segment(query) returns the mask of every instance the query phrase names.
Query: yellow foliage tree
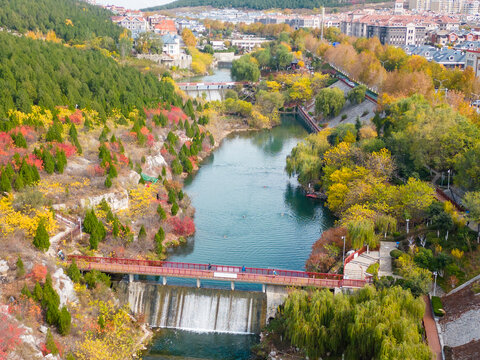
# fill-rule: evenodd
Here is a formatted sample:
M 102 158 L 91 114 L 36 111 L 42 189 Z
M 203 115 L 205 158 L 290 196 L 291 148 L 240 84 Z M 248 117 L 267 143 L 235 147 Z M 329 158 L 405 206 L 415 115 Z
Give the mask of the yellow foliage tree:
M 183 41 L 187 47 L 195 47 L 197 43 L 197 41 L 193 33 L 190 29 L 185 28 L 182 32 L 182 37 Z
M 53 30 L 49 30 L 45 38 L 46 41 L 50 41 L 52 42 L 59 43 L 62 41 L 56 35 L 56 34 Z

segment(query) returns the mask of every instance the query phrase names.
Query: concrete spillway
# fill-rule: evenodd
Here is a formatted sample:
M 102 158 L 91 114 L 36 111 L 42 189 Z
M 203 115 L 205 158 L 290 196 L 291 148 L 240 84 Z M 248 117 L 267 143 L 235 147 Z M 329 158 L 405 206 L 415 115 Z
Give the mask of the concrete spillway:
M 215 289 L 166 286 L 136 282 L 129 283 L 121 282 L 117 290 L 123 303 L 128 303 L 133 314 L 143 314 L 148 324 L 153 327 L 171 328 L 203 332 L 247 333 L 259 333 L 266 322 L 267 304 L 267 297 L 266 293 L 222 290 Z

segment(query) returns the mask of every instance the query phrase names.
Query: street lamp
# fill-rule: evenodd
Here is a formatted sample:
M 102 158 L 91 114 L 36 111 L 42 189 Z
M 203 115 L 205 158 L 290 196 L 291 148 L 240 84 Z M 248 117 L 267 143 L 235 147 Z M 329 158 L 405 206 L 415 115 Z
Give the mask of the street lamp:
M 434 278 L 434 283 L 433 296 L 437 295 L 436 294 L 436 285 L 437 275 L 438 275 L 437 271 L 435 271 L 433 272 Z
M 342 266 L 344 266 L 345 258 L 345 236 L 340 237 L 342 238 L 343 242 L 343 257 Z
M 447 188 L 447 190 L 449 190 L 450 182 L 450 175 L 451 171 L 449 168 L 447 172 L 448 173 Z
M 440 83 L 440 86 L 437 90 L 436 88 L 436 92 L 443 87 L 445 91 L 445 95 L 447 95 L 448 88 L 447 90 L 447 88 L 443 86 L 443 82 L 446 82 L 444 81 L 449 80 L 447 79 L 440 80 L 435 78 L 432 80 L 434 80 Z
M 406 233 L 409 234 L 409 223 L 410 219 L 406 219 Z

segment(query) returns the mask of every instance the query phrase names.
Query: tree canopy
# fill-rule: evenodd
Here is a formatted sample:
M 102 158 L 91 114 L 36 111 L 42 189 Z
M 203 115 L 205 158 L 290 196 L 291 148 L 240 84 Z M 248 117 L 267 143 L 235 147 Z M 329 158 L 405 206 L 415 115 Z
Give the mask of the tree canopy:
M 144 75 L 134 68 L 120 65 L 112 59 L 95 50 L 81 50 L 46 41 L 40 41 L 11 35 L 5 32 L 0 32 L 0 117 L 5 117 L 10 109 L 18 109 L 24 112 L 30 112 L 32 104 L 51 109 L 58 105 L 76 106 L 96 110 L 102 117 L 116 107 L 126 113 L 134 108 L 142 108 L 162 100 L 172 103 L 175 98 L 173 85 L 167 81 L 160 81 L 152 74 Z
M 233 78 L 238 81 L 244 81 L 244 80 L 248 81 L 257 82 L 260 76 L 260 71 L 257 62 L 249 55 L 244 55 L 239 59 L 233 61 L 232 66 L 231 73 Z
M 93 6 L 82 1 L 70 0 L 0 0 L 0 26 L 23 33 L 30 31 L 39 31 L 45 34 L 53 30 L 57 36 L 68 42 L 82 42 L 97 37 L 108 37 L 117 41 L 123 29 L 110 20 L 111 13 L 99 6 Z
M 329 357 L 333 355 L 341 357 L 343 353 L 346 359 L 431 359 L 431 354 L 427 345 L 423 342 L 420 329 L 425 306 L 422 298 L 416 298 L 407 290 L 395 287 L 378 291 L 373 287 L 369 286 L 359 290 L 352 295 L 334 294 L 327 290 L 309 292 L 298 290 L 290 293 L 285 303 L 281 316 L 285 326 L 285 334 L 293 346 L 302 348 L 310 358 Z
M 351 4 L 351 1 L 337 0 L 296 0 L 292 1 L 286 0 L 270 0 L 266 1 L 246 0 L 230 0 L 226 1 L 218 0 L 178 0 L 165 5 L 152 7 L 143 9 L 145 11 L 154 11 L 162 9 L 169 9 L 182 7 L 211 6 L 217 8 L 233 7 L 238 8 L 264 9 L 277 8 L 285 9 L 286 8 L 290 9 L 299 8 L 319 8 L 323 6 L 332 7 L 345 6 Z M 366 0 L 369 3 L 382 2 L 379 0 Z

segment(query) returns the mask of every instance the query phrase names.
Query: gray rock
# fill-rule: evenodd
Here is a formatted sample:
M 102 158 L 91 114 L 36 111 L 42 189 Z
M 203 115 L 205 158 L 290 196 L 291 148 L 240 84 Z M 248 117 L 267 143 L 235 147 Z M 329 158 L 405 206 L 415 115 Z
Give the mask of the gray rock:
M 4 274 L 8 272 L 9 268 L 8 263 L 4 260 L 0 260 L 0 274 Z

